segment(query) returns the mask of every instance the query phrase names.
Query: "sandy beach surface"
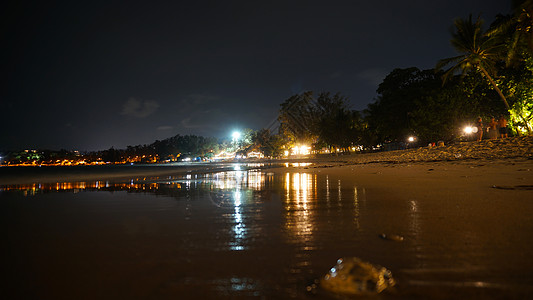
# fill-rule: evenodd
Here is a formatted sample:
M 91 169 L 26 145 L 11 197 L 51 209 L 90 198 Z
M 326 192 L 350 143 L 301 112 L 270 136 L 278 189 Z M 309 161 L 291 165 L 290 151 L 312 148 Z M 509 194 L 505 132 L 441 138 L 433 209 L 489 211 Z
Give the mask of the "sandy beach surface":
M 229 164 L 210 170 L 201 167 L 185 171 L 149 169 L 148 175 L 140 173 L 128 174 L 128 170 L 112 174 L 110 183 L 92 182 L 103 174 L 77 174 L 69 185 L 54 185 L 54 180 L 68 181 L 69 176 L 55 174 L 36 188 L 34 176 L 1 176 L 2 234 L 6 243 L 2 250 L 3 290 L 8 294 L 43 299 L 135 298 L 140 299 L 201 298 L 338 299 L 339 295 L 307 288 L 330 269 L 338 258 L 354 256 L 387 267 L 399 283 L 394 290 L 382 292 L 377 298 L 394 299 L 525 299 L 533 297 L 533 161 L 531 137 L 520 137 L 511 139 L 468 143 L 449 146 L 377 153 L 310 158 L 251 164 Z M 401 241 L 381 238 L 385 235 L 402 237 Z

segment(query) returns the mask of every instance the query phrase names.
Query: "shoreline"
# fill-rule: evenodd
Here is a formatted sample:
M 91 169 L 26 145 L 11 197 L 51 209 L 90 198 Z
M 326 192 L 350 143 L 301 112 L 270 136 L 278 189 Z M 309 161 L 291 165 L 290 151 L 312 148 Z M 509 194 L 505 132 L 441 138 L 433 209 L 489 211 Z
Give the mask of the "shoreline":
M 186 165 L 183 166 L 141 165 L 132 166 L 128 165 L 77 166 L 70 166 L 16 167 L 0 168 L 0 186 L 7 185 L 44 183 L 65 182 L 100 181 L 112 180 L 113 181 L 121 181 L 130 180 L 133 178 L 149 178 L 167 176 L 179 176 L 194 172 L 216 172 L 228 170 L 229 166 L 226 164 L 210 164 Z
M 502 139 L 467 142 L 463 142 L 448 146 L 430 147 L 424 147 L 383 152 L 363 153 L 356 153 L 340 155 L 314 155 L 281 159 L 260 159 L 205 163 L 193 163 L 181 165 L 118 165 L 86 166 L 0 167 L 0 185 L 63 182 L 75 182 L 97 180 L 130 180 L 134 178 L 170 176 L 178 176 L 190 173 L 209 173 L 233 170 L 235 165 L 250 165 L 249 168 L 264 169 L 283 167 L 288 164 L 289 169 L 295 168 L 303 170 L 328 169 L 332 172 L 339 172 L 338 168 L 350 168 L 359 167 L 359 173 L 363 169 L 371 169 L 386 168 L 392 166 L 411 166 L 420 165 L 426 167 L 444 165 L 462 165 L 468 168 L 479 165 L 500 167 L 507 165 L 521 165 L 523 169 L 533 169 L 533 135 Z M 305 162 L 304 167 L 298 165 Z

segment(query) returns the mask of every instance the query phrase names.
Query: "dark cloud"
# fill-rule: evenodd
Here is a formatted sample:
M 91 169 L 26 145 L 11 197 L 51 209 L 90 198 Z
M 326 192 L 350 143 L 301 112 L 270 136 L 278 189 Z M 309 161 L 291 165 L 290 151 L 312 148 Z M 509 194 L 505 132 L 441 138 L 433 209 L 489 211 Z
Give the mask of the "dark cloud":
M 390 71 L 383 68 L 369 68 L 371 69 L 366 69 L 361 71 L 356 74 L 357 78 L 358 78 L 366 82 L 370 85 L 374 87 L 377 87 L 383 80 Z
M 144 101 L 139 99 L 133 98 L 129 98 L 123 105 L 120 114 L 123 115 L 130 116 L 138 118 L 145 118 L 150 115 L 156 112 L 159 107 L 159 105 L 156 101 L 152 100 L 146 100 Z

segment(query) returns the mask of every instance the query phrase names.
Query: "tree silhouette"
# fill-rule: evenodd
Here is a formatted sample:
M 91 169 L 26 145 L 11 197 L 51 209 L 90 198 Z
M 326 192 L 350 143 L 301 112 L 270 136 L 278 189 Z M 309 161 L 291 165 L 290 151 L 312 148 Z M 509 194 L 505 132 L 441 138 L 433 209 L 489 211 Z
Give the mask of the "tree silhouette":
M 503 45 L 495 36 L 484 34 L 482 27 L 484 22 L 479 18 L 474 22 L 472 20 L 471 14 L 468 19 L 456 19 L 454 23 L 455 29 L 452 33 L 451 45 L 462 55 L 440 60 L 435 69 L 440 70 L 447 65 L 454 64 L 443 74 L 443 81 L 445 82 L 459 70 L 463 75 L 473 70 L 479 71 L 487 78 L 502 100 L 507 110 L 511 110 L 507 100 L 490 74 L 495 74 L 495 64 L 501 58 Z

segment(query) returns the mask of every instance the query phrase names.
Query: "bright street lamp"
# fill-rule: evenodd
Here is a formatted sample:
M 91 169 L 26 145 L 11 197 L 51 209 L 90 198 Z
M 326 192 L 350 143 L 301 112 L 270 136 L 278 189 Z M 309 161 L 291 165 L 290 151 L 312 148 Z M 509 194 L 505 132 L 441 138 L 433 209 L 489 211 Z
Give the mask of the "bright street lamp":
M 234 141 L 238 140 L 241 136 L 241 133 L 238 131 L 234 131 L 232 134 L 233 139 Z
M 237 150 L 238 140 L 240 139 L 241 135 L 242 134 L 238 131 L 234 131 L 232 134 L 232 138 L 233 146 L 235 150 L 236 152 Z
M 463 130 L 466 134 L 477 133 L 478 129 L 477 127 L 467 126 L 463 129 Z

